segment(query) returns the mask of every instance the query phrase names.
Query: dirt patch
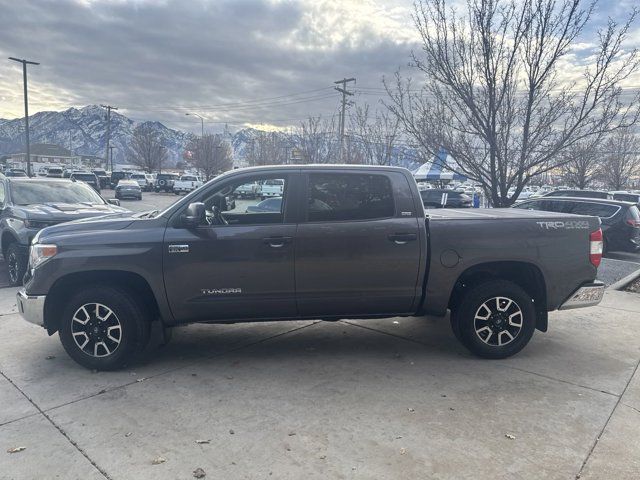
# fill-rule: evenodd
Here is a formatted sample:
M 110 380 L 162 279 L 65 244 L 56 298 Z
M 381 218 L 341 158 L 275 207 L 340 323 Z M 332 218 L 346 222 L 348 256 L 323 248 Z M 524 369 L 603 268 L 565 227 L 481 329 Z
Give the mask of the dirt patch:
M 632 282 L 625 287 L 625 291 L 636 293 L 640 293 L 640 278 L 638 278 Z

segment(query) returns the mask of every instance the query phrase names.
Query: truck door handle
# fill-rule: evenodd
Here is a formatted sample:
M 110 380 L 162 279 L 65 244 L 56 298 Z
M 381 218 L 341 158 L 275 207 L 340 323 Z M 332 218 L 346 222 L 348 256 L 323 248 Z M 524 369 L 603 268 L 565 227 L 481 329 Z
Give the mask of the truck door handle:
M 410 241 L 414 241 L 417 240 L 417 234 L 411 233 L 398 233 L 394 234 L 390 234 L 388 237 L 389 240 L 399 245 L 401 245 L 405 244 Z
M 280 248 L 284 246 L 284 245 L 292 242 L 292 237 L 286 237 L 282 236 L 284 237 L 268 237 L 263 239 L 263 242 L 273 248 Z

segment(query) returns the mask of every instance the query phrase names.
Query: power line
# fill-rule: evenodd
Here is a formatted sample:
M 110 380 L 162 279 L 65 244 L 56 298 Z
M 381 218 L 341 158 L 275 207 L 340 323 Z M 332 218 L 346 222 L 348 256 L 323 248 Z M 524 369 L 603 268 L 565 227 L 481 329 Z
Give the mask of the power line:
M 128 105 L 143 107 L 151 109 L 159 108 L 163 109 L 165 108 L 175 110 L 185 109 L 186 110 L 208 108 L 226 108 L 252 106 L 264 103 L 279 103 L 282 101 L 292 100 L 298 96 L 330 90 L 334 87 L 328 86 L 321 88 L 277 96 L 246 100 L 235 102 L 228 102 L 216 104 L 190 105 L 160 105 L 156 104 L 132 103 Z

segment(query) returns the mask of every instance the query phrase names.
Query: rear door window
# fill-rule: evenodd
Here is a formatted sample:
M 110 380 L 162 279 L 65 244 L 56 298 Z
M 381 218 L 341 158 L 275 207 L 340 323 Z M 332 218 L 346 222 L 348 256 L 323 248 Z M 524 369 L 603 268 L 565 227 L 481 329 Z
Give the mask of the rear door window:
M 541 202 L 539 201 L 534 201 L 530 202 L 526 202 L 515 205 L 514 204 L 514 208 L 522 209 L 535 210 L 541 210 Z
M 615 205 L 603 204 L 588 202 L 574 202 L 570 211 L 566 212 L 581 215 L 597 216 L 601 218 L 608 218 L 614 216 L 618 211 L 620 207 Z
M 310 173 L 309 178 L 307 201 L 307 221 L 316 222 L 356 220 L 369 220 L 393 217 L 395 213 L 394 197 L 390 180 L 386 175 L 339 173 Z

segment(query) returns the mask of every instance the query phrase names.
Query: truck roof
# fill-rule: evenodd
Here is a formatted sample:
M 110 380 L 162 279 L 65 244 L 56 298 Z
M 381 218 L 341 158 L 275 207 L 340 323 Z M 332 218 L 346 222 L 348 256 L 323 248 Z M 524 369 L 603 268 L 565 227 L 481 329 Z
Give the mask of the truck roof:
M 293 164 L 291 165 L 270 165 L 251 167 L 238 168 L 225 173 L 234 173 L 271 171 L 286 170 L 314 170 L 318 169 L 337 170 L 375 170 L 396 171 L 405 173 L 410 171 L 404 167 L 377 165 L 363 165 L 341 164 L 301 164 L 299 165 Z

